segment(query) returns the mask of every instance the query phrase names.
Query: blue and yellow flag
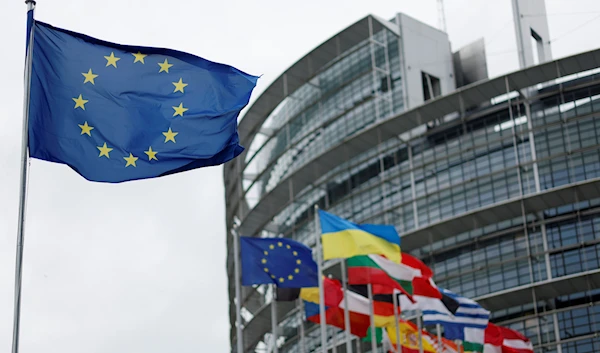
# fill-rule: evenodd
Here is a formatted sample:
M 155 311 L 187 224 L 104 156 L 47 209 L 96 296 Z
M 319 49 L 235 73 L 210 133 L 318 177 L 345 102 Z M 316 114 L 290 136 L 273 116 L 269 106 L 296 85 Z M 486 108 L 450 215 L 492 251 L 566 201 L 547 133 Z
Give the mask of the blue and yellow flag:
M 308 247 L 291 239 L 281 238 L 262 238 L 240 237 L 241 251 L 242 285 L 274 284 L 279 287 L 286 288 L 318 287 L 318 267 L 312 256 L 312 250 Z
M 337 258 L 349 258 L 354 256 L 374 254 L 381 255 L 396 263 L 400 263 L 401 259 L 400 238 L 394 226 L 390 225 L 366 224 L 356 224 L 347 220 L 319 209 L 319 218 L 321 226 L 322 237 L 323 259 L 325 260 Z
M 156 177 L 202 167 L 222 164 L 238 156 L 244 149 L 238 144 L 237 120 L 240 110 L 247 105 L 258 78 L 227 65 L 215 63 L 190 54 L 168 49 L 121 45 L 107 42 L 35 21 L 33 27 L 33 53 L 29 121 L 29 149 L 31 157 L 68 165 L 89 181 L 116 182 Z

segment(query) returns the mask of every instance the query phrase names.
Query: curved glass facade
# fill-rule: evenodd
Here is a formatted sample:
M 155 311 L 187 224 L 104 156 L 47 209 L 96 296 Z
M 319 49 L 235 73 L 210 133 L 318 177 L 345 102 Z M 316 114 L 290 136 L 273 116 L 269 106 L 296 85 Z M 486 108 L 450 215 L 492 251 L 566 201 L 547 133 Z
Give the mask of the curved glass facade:
M 436 284 L 477 300 L 492 311 L 492 322 L 517 329 L 529 337 L 538 352 L 584 353 L 600 352 L 600 291 L 597 287 L 600 263 L 600 192 L 580 193 L 578 187 L 600 188 L 600 75 L 592 70 L 572 76 L 523 89 L 491 101 L 487 100 L 403 132 L 395 139 L 381 141 L 358 153 L 348 150 L 339 155 L 339 163 L 317 171 L 310 185 L 289 195 L 283 208 L 275 210 L 259 236 L 287 236 L 312 246 L 315 240 L 313 206 L 317 204 L 328 211 L 356 222 L 393 224 L 406 241 L 428 234 L 428 229 L 443 229 L 443 234 L 417 247 L 403 246 L 403 250 L 419 257 L 434 270 Z M 228 211 L 237 215 L 243 225 L 249 212 L 236 209 L 244 202 L 251 210 L 275 187 L 302 168 L 313 168 L 311 161 L 349 136 L 364 131 L 383 119 L 403 119 L 404 99 L 398 35 L 384 28 L 322 67 L 317 75 L 286 97 L 272 113 L 264 118 L 262 137 L 255 138 L 245 161 L 243 190 L 239 200 L 227 200 Z M 268 345 L 270 326 L 267 306 L 271 301 L 271 293 L 266 287 L 244 289 L 245 345 L 249 351 Z M 303 322 L 304 341 L 301 346 L 298 338 L 302 318 L 298 309 L 288 307 L 279 323 L 279 352 L 312 352 L 320 345 L 320 332 L 310 323 Z M 339 343 L 344 333 L 329 327 L 330 340 L 339 335 Z M 454 230 L 452 220 L 459 218 L 464 225 Z M 236 342 L 234 325 L 232 321 L 232 342 Z M 533 203 L 537 196 L 546 201 Z

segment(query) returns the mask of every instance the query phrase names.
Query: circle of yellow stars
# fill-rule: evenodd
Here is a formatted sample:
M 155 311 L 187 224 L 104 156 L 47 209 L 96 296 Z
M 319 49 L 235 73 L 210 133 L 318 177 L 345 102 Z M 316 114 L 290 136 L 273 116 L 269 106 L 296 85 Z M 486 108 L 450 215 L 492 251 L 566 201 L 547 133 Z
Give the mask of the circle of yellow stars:
M 262 253 L 266 256 L 261 259 L 261 263 L 265 266 L 263 269 L 265 273 L 270 274 L 270 277 L 280 283 L 285 283 L 286 277 L 277 276 L 271 272 L 267 265 L 268 261 L 269 251 L 266 250 Z M 277 246 L 277 248 L 283 248 L 284 246 L 282 242 L 277 242 L 277 245 L 271 244 L 269 247 L 270 250 L 275 250 Z M 294 268 L 294 273 L 297 274 L 300 272 L 300 267 Z M 296 259 L 295 261 L 296 265 L 301 265 L 301 259 Z M 293 280 L 293 274 L 287 275 L 287 280 Z M 297 258 L 298 254 L 297 251 L 292 251 L 292 255 Z M 286 244 L 284 247 L 291 251 L 291 246 Z
M 83 85 L 88 84 L 95 85 L 95 80 L 100 76 L 97 72 L 95 74 L 91 68 L 86 72 L 80 74 L 84 77 Z M 106 63 L 105 67 L 111 67 L 118 68 L 118 63 L 122 58 L 115 56 L 115 52 L 111 52 L 110 55 L 104 56 Z M 85 106 L 89 101 L 80 94 L 72 99 L 75 104 L 73 109 L 87 110 Z M 109 147 L 105 141 L 102 146 L 97 146 L 99 153 L 98 158 L 105 157 L 110 160 L 110 153 L 115 148 Z M 168 131 L 162 132 L 165 138 L 164 141 L 165 144 L 169 142 L 176 143 L 176 137 L 180 132 L 173 132 L 170 126 Z M 173 117 L 181 116 L 183 118 L 185 112 L 190 110 L 184 106 L 182 101 L 178 106 L 173 106 Z M 94 127 L 90 126 L 86 120 L 84 123 L 78 125 L 81 130 L 80 135 L 86 135 L 91 137 Z M 172 82 L 174 89 L 173 93 L 181 92 L 183 94 L 187 85 L 180 76 L 178 82 Z M 170 63 L 166 57 L 163 62 L 158 63 L 159 69 L 158 73 L 169 73 L 169 69 L 175 65 Z M 136 162 L 139 158 L 129 152 L 129 156 L 123 157 L 126 168 L 130 166 L 136 167 Z M 145 64 L 145 58 L 149 55 L 139 52 L 130 54 L 133 56 L 133 63 Z M 157 157 L 158 152 L 152 149 L 152 146 L 149 146 L 148 150 L 143 152 L 147 155 L 149 162 L 153 160 L 159 161 Z

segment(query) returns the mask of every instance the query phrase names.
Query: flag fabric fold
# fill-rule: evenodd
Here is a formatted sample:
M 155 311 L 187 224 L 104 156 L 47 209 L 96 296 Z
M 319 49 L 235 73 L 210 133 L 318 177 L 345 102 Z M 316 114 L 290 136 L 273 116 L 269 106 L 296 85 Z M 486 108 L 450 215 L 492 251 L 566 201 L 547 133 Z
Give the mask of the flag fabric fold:
M 398 290 L 409 296 L 413 293 L 412 283 L 413 279 L 421 272 L 406 265 L 396 263 L 378 255 L 363 255 L 352 257 L 347 259 L 348 283 L 352 285 L 360 285 L 373 284 L 373 294 L 380 294 L 393 293 L 394 288 Z
M 404 295 L 400 295 L 399 302 L 402 310 L 407 311 L 418 310 L 425 311 L 425 310 L 438 312 L 446 315 L 453 316 L 459 307 L 458 301 L 451 297 L 442 293 L 431 278 L 427 279 L 422 277 L 413 278 L 413 291 L 412 300 Z
M 485 329 L 488 325 L 490 313 L 473 300 L 456 294 L 446 289 L 437 287 L 441 293 L 458 302 L 459 306 L 453 315 L 446 310 L 438 307 L 423 309 L 423 320 L 426 325 L 430 325 L 441 324 L 444 328 L 444 336 L 449 339 L 463 341 L 463 345 L 465 352 L 483 352 L 484 342 L 484 333 Z
M 459 348 L 457 344 L 450 340 L 442 337 L 441 342 L 439 341 L 437 336 L 423 330 L 423 336 L 425 340 L 426 340 L 433 346 L 436 353 L 459 353 L 463 352 L 462 348 Z
M 339 308 L 343 313 L 344 307 L 344 294 L 340 281 L 325 277 L 324 280 L 324 294 L 326 310 L 334 308 Z M 367 325 L 370 321 L 370 302 L 368 298 L 351 290 L 347 290 L 345 294 L 348 302 L 348 311 L 356 314 L 360 314 L 367 318 Z M 392 304 L 375 301 L 373 304 L 375 324 L 378 327 L 383 327 L 394 322 L 394 308 Z M 306 302 L 316 304 L 320 304 L 319 295 L 319 287 L 313 287 L 311 288 L 302 288 L 299 292 L 299 297 Z M 287 289 L 282 289 L 284 293 L 290 291 Z M 334 309 L 330 312 L 336 312 Z M 356 316 L 357 320 L 360 316 Z M 287 296 L 288 299 L 292 297 Z
M 242 285 L 269 284 L 274 284 L 279 287 L 287 288 L 318 287 L 318 270 L 316 262 L 312 259 L 312 250 L 308 247 L 291 239 L 281 238 L 264 238 L 240 237 L 240 244 L 242 279 Z
M 367 315 L 350 311 L 349 313 L 350 331 L 353 335 L 360 337 L 365 337 L 370 327 L 370 317 Z M 326 323 L 341 329 L 345 329 L 344 310 L 339 307 L 326 306 Z M 313 302 L 304 301 L 306 320 L 315 323 L 320 323 L 320 317 L 319 304 L 311 303 Z
M 325 302 L 325 306 L 331 306 L 336 307 L 340 305 L 344 297 L 343 291 L 341 283 L 337 280 L 327 277 L 323 277 L 324 298 Z M 299 293 L 300 298 L 306 301 L 318 304 L 320 303 L 319 288 L 317 287 L 308 287 L 306 288 L 302 288 Z
M 319 210 L 319 216 L 321 227 L 322 237 L 323 259 L 326 260 L 337 258 L 347 258 L 359 255 L 364 255 L 375 254 L 384 256 L 388 259 L 396 263 L 400 263 L 401 258 L 400 247 L 400 238 L 394 226 L 389 225 L 357 224 L 321 210 Z
M 29 111 L 29 149 L 30 157 L 67 165 L 88 180 L 112 183 L 163 176 L 197 168 L 222 164 L 236 157 L 242 152 L 237 131 L 237 118 L 241 110 L 247 105 L 258 78 L 227 65 L 215 63 L 191 54 L 169 49 L 115 44 L 35 21 L 32 29 L 34 33 Z
M 499 326 L 489 323 L 485 331 L 485 343 L 483 353 L 533 353 L 533 346 L 528 338 L 522 334 L 506 327 Z
M 419 332 L 416 326 L 412 322 L 400 320 L 399 325 L 399 330 L 400 336 L 396 336 L 396 326 L 392 324 L 384 328 L 380 328 L 376 329 L 376 343 L 383 343 L 389 351 L 395 352 L 397 345 L 400 344 L 402 353 L 419 353 Z M 421 340 L 424 353 L 436 353 L 434 346 L 425 338 L 425 333 L 422 333 Z M 372 337 L 369 331 L 363 341 L 371 341 Z

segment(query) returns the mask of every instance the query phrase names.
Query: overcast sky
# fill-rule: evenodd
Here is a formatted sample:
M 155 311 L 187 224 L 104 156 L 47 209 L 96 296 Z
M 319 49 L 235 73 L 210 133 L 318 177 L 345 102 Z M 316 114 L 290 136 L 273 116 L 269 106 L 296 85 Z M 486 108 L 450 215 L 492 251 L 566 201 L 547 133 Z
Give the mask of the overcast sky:
M 221 167 L 212 167 L 157 179 L 131 182 L 114 185 L 88 182 L 65 166 L 31 160 L 23 280 L 21 353 L 102 353 L 227 352 L 229 328 L 226 290 L 224 196 Z M 436 0 L 404 1 L 378 0 L 315 0 L 293 1 L 270 0 L 168 1 L 146 0 L 39 0 L 35 18 L 53 25 L 119 43 L 173 48 L 232 65 L 251 74 L 262 75 L 252 100 L 284 70 L 310 50 L 340 30 L 369 13 L 390 19 L 397 12 L 402 12 L 437 27 Z M 12 338 L 14 266 L 17 223 L 22 112 L 22 87 L 26 8 L 22 0 L 2 0 L 0 7 L 0 223 L 0 352 L 9 352 Z M 518 68 L 509 0 L 446 0 L 447 27 L 454 50 L 482 36 L 486 39 L 490 75 L 495 76 Z M 600 47 L 600 3 L 596 0 L 547 0 L 554 58 Z

